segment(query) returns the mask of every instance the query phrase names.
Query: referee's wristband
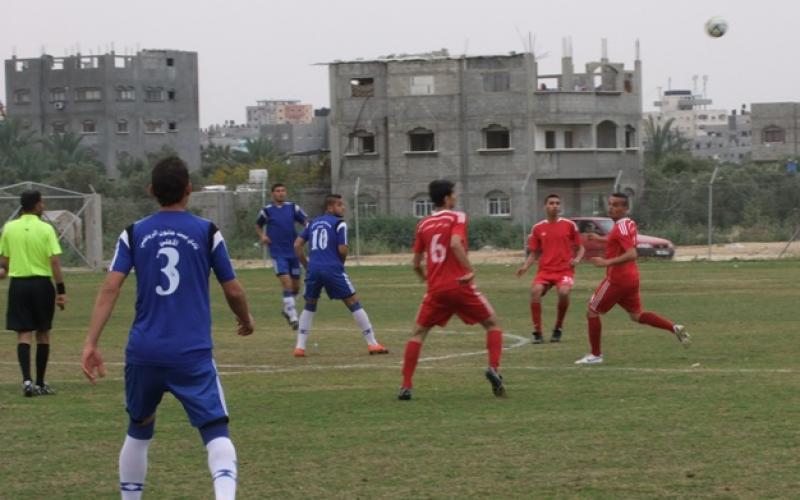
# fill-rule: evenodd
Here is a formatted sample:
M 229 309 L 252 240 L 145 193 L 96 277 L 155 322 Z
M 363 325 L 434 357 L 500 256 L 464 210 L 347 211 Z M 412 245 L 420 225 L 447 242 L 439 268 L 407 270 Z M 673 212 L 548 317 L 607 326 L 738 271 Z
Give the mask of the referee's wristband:
M 62 295 L 66 294 L 66 290 L 65 285 L 64 283 L 57 283 L 56 286 L 57 294 Z

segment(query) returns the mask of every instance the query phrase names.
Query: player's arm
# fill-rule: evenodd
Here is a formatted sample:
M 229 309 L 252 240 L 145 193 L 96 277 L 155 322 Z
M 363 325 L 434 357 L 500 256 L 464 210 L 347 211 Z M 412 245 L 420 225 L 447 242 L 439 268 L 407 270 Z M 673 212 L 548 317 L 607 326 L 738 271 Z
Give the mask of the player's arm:
M 623 264 L 632 261 L 636 260 L 638 256 L 636 247 L 632 247 L 627 249 L 624 253 L 616 257 L 608 259 L 597 257 L 591 259 L 596 267 L 606 267 Z
M 526 259 L 522 265 L 516 271 L 516 276 L 520 277 L 525 274 L 534 263 L 538 260 L 540 252 L 538 251 L 530 251 Z
M 9 267 L 9 261 L 8 257 L 4 256 L 0 256 L 0 279 L 4 279 L 7 275 Z
M 64 283 L 64 279 L 60 261 L 59 255 L 52 255 L 50 258 L 50 262 L 54 280 L 56 284 L 57 293 L 56 298 L 56 305 L 62 310 L 64 310 L 67 300 L 66 291 Z
M 576 253 L 574 258 L 571 263 L 573 267 L 577 266 L 581 261 L 582 260 L 585 253 L 585 248 L 583 245 L 579 245 L 578 244 Z
M 295 239 L 294 248 L 295 254 L 298 259 L 303 267 L 307 269 L 308 265 L 308 261 L 305 253 L 304 248 L 306 240 L 304 238 L 302 234 Z
M 467 272 L 457 280 L 461 283 L 467 283 L 474 278 L 474 270 L 469 260 L 460 234 L 452 234 L 450 242 L 450 247 L 456 259 Z
M 340 258 L 343 263 L 346 261 L 349 251 L 348 243 L 347 224 L 343 221 L 339 221 L 336 227 L 336 234 L 338 243 L 337 248 L 338 253 Z
M 587 232 L 586 235 L 587 240 L 594 241 L 596 241 L 606 243 L 608 242 L 608 238 L 607 236 L 603 236 L 593 232 Z
M 236 317 L 238 325 L 237 334 L 241 336 L 246 336 L 252 334 L 255 327 L 253 318 L 250 314 L 245 292 L 238 279 L 233 279 L 220 284 L 229 307 Z
M 422 265 L 424 254 L 415 252 L 413 258 L 413 267 L 414 271 L 419 277 L 423 283 L 426 279 L 426 275 L 424 267 Z
M 255 225 L 255 229 L 258 236 L 259 240 L 262 245 L 267 245 L 271 244 L 271 240 L 267 234 L 265 230 L 268 218 L 266 212 L 262 209 L 259 213 L 259 217 L 258 217 Z
M 81 359 L 82 371 L 92 384 L 96 383 L 96 378 L 105 376 L 105 369 L 102 357 L 98 349 L 98 342 L 104 328 L 113 310 L 120 293 L 122 285 L 126 277 L 125 273 L 114 271 L 110 271 L 107 276 L 97 295 L 91 317 Z

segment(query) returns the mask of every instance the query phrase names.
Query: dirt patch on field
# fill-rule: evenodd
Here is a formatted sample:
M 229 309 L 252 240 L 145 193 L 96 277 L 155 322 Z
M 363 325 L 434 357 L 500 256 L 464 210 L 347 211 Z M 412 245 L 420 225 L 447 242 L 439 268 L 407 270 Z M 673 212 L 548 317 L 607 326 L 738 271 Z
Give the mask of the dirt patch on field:
M 712 246 L 712 260 L 725 260 L 742 259 L 746 260 L 759 259 L 772 259 L 777 258 L 786 246 L 787 242 L 772 242 L 766 243 L 757 242 L 753 243 L 737 243 Z M 470 260 L 476 264 L 506 264 L 517 265 L 522 263 L 524 259 L 524 252 L 520 250 L 490 250 L 486 249 L 469 252 Z M 361 256 L 359 260 L 360 265 L 377 266 L 410 265 L 412 258 L 410 252 L 401 254 L 386 254 Z M 705 260 L 708 258 L 708 246 L 681 246 L 676 248 L 675 261 Z M 272 267 L 271 261 L 257 260 L 236 260 L 234 264 L 236 268 L 245 269 Z M 794 242 L 789 247 L 783 257 L 800 257 L 800 242 Z M 356 258 L 352 255 L 347 261 L 348 266 L 356 265 Z

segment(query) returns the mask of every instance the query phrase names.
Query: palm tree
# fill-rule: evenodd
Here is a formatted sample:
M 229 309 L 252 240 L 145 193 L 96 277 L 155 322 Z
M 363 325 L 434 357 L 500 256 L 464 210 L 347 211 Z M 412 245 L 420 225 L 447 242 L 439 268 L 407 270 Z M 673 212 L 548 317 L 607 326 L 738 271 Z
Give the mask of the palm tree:
M 254 139 L 247 139 L 244 144 L 245 151 L 233 151 L 234 157 L 238 162 L 247 164 L 263 162 L 279 162 L 285 160 L 285 154 L 277 150 L 270 141 L 263 138 L 256 138 Z
M 46 153 L 50 155 L 56 169 L 64 168 L 69 165 L 75 165 L 83 163 L 93 163 L 93 154 L 90 149 L 81 145 L 82 136 L 70 131 L 62 134 L 54 134 L 42 140 L 42 144 Z
M 11 165 L 15 163 L 14 158 L 26 149 L 31 148 L 35 145 L 34 136 L 34 132 L 23 128 L 19 120 L 11 118 L 0 123 L 0 165 Z
M 646 146 L 645 155 L 650 164 L 657 165 L 668 155 L 678 153 L 685 151 L 690 141 L 684 137 L 676 130 L 671 129 L 675 118 L 669 119 L 662 125 L 655 120 L 651 114 L 645 124 L 646 142 Z

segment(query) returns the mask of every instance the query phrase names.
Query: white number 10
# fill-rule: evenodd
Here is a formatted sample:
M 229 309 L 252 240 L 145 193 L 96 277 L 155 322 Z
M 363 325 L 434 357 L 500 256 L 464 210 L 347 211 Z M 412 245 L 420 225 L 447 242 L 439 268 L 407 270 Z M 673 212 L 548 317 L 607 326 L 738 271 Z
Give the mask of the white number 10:
M 447 248 L 445 246 L 439 243 L 439 239 L 441 238 L 442 234 L 437 234 L 433 236 L 430 244 L 430 248 L 429 252 L 433 263 L 440 263 L 445 261 Z
M 173 294 L 179 285 L 180 280 L 180 276 L 176 266 L 179 260 L 179 253 L 175 248 L 169 247 L 162 247 L 157 253 L 157 257 L 164 254 L 167 258 L 167 263 L 160 271 L 165 274 L 169 282 L 168 288 L 165 291 L 160 284 L 156 288 L 156 293 L 162 296 Z

